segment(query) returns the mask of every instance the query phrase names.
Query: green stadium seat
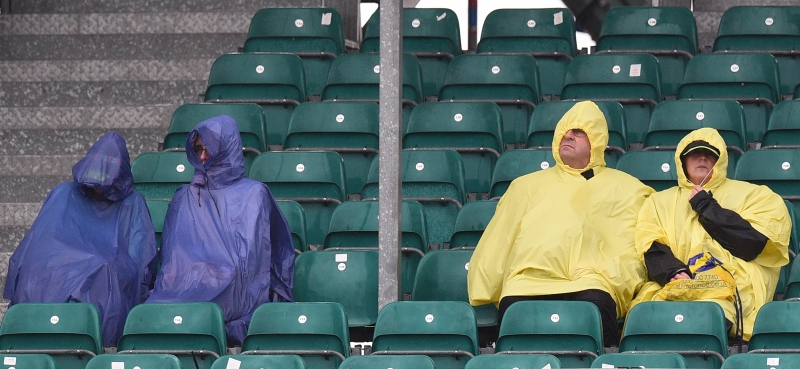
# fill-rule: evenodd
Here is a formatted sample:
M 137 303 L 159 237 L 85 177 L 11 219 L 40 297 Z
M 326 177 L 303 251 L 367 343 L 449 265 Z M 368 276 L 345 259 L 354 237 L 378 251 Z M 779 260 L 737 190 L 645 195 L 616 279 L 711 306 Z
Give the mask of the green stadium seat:
M 370 341 L 371 335 L 365 339 L 356 338 L 357 328 L 371 326 L 375 324 L 378 314 L 378 251 L 365 250 L 363 251 L 315 251 L 305 252 L 298 256 L 296 260 L 293 296 L 296 302 L 336 302 L 344 306 L 351 332 L 351 340 L 358 342 Z
M 626 319 L 622 337 L 618 352 L 657 351 L 680 353 L 684 357 L 688 368 L 714 368 L 718 369 L 728 354 L 728 337 L 723 310 L 718 304 L 708 301 L 677 302 L 672 301 L 659 301 L 655 302 L 643 302 L 636 305 L 630 310 Z
M 454 230 L 450 243 L 450 249 L 472 248 L 476 247 L 484 231 L 494 214 L 498 200 L 487 200 L 485 201 L 475 201 L 464 204 L 456 219 Z
M 576 104 L 579 100 L 562 100 L 541 103 L 533 113 L 529 124 L 526 148 L 535 150 L 546 149 L 551 150 L 555 127 L 566 112 Z M 596 101 L 595 103 L 605 115 L 609 135 L 608 146 L 605 152 L 606 165 L 613 168 L 621 155 L 625 153 L 628 147 L 627 141 L 625 136 L 626 132 L 625 114 L 621 104 L 614 101 Z
M 378 251 L 379 241 L 379 203 L 375 201 L 347 201 L 336 207 L 332 215 L 329 229 L 324 244 L 324 250 L 336 251 L 349 250 L 373 250 Z M 423 206 L 418 201 L 403 201 L 401 205 L 402 233 L 402 263 L 401 290 L 404 294 L 411 294 L 418 265 L 428 248 L 426 225 L 426 220 Z
M 429 249 L 445 249 L 452 236 L 453 229 L 459 210 L 465 202 L 464 167 L 459 154 L 452 150 L 403 150 L 400 164 L 402 176 L 402 196 L 404 200 L 411 200 L 418 201 L 425 207 L 426 227 L 428 234 Z M 362 191 L 362 198 L 367 199 L 377 199 L 379 193 L 378 189 L 379 171 L 379 157 L 376 156 L 371 165 L 367 183 Z
M 170 201 L 161 199 L 148 199 L 146 202 L 154 229 L 158 248 L 160 251 L 164 222 Z
M 739 54 L 717 54 L 700 54 L 691 59 L 687 65 L 683 83 L 678 90 L 677 99 L 705 99 L 736 100 L 741 104 L 744 110 L 748 143 L 760 142 L 767 127 L 767 123 L 772 110 L 776 103 L 780 102 L 778 68 L 774 58 L 770 54 L 761 53 Z
M 661 90 L 665 96 L 675 95 L 683 79 L 686 62 L 699 52 L 696 22 L 692 11 L 685 7 L 645 7 L 625 6 L 612 8 L 605 16 L 596 48 L 597 53 L 648 53 L 653 55 L 658 59 L 661 75 Z
M 530 115 L 541 100 L 538 68 L 535 59 L 529 55 L 500 55 L 479 54 L 475 55 L 462 55 L 455 58 L 449 65 L 445 81 L 439 94 L 439 101 L 487 101 L 496 103 L 501 109 L 504 133 L 503 141 L 512 148 L 515 142 L 518 148 L 523 148 Z
M 52 357 L 46 354 L 0 354 L 0 359 L 3 362 L 4 368 L 27 369 L 56 369 L 56 364 Z
M 292 240 L 296 254 L 307 251 L 308 250 L 306 240 L 306 226 L 305 213 L 302 207 L 298 202 L 290 200 L 277 200 L 278 205 L 288 224 L 292 235 Z
M 254 103 L 260 106 L 267 122 L 267 144 L 276 147 L 283 145 L 293 109 L 297 106 L 306 101 L 305 79 L 302 62 L 298 56 L 290 54 L 266 53 L 235 53 L 222 55 L 215 60 L 211 68 L 204 100 L 210 103 Z
M 190 183 L 194 175 L 194 166 L 190 164 L 185 152 L 146 152 L 137 156 L 131 163 L 131 169 L 134 182 L 134 189 L 142 194 L 147 199 L 161 199 L 170 200 L 173 196 L 175 192 L 181 185 Z
M 129 367 L 130 368 L 148 368 L 171 369 L 181 369 L 180 361 L 176 356 L 169 354 L 103 354 L 93 358 L 86 364 L 86 369 L 113 369 Z
M 510 305 L 503 316 L 496 345 L 496 353 L 550 353 L 559 358 L 562 367 L 571 368 L 588 368 L 593 360 L 603 353 L 603 342 L 601 321 L 599 309 L 593 304 L 585 301 L 566 301 L 533 300 L 517 302 Z
M 740 104 L 731 100 L 673 100 L 660 103 L 654 110 L 651 117 L 649 128 L 644 141 L 644 150 L 668 150 L 675 151 L 681 139 L 694 130 L 705 127 L 714 128 L 719 132 L 727 145 L 728 157 L 728 173 L 734 174 L 737 160 L 747 148 L 744 113 Z
M 723 363 L 721 369 L 769 369 L 792 368 L 800 367 L 800 355 L 794 354 L 784 354 L 774 353 L 766 354 L 742 353 L 732 355 Z
M 339 369 L 435 369 L 433 360 L 429 357 L 422 355 L 384 355 L 382 356 L 354 356 L 350 357 L 341 365 Z
M 513 54 L 524 53 L 535 57 L 539 70 L 542 95 L 550 95 L 552 100 L 556 100 L 561 93 L 564 82 L 568 64 L 577 54 L 576 31 L 573 16 L 568 8 L 550 8 L 546 9 L 495 9 L 487 15 L 484 21 L 480 40 L 477 46 L 477 54 Z
M 449 62 L 455 57 L 461 54 L 461 38 L 458 18 L 453 10 L 440 8 L 403 8 L 403 52 L 415 55 L 419 60 L 422 70 L 423 91 L 425 96 L 437 96 L 443 83 Z M 380 40 L 380 10 L 376 10 L 364 26 L 364 38 L 361 45 L 361 52 L 379 52 Z
M 335 369 L 350 355 L 350 342 L 347 317 L 343 306 L 337 303 L 327 302 L 312 303 L 298 302 L 288 302 L 284 303 L 268 303 L 260 305 L 253 314 L 246 337 L 242 343 L 242 355 L 300 355 L 308 369 Z
M 467 273 L 473 250 L 436 250 L 428 253 L 422 260 L 419 265 L 412 295 L 412 301 L 458 301 L 469 302 L 467 290 Z M 490 327 L 494 332 L 497 322 L 497 308 L 492 304 L 474 307 L 477 327 Z
M 748 353 L 800 353 L 800 310 L 799 312 L 800 304 L 794 301 L 772 301 L 762 306 L 757 315 L 756 318 L 751 339 L 748 345 Z
M 778 194 L 785 200 L 789 200 L 797 207 L 800 203 L 800 149 L 772 149 L 768 150 L 751 150 L 742 155 L 737 165 L 735 179 L 742 180 L 761 185 L 765 185 Z
M 780 277 L 773 300 L 778 301 L 783 300 L 790 291 L 789 287 L 791 274 L 796 256 L 800 253 L 800 241 L 797 216 L 795 206 L 789 200 L 784 200 L 792 222 L 792 228 L 790 233 L 789 250 L 789 264 L 785 265 L 781 268 Z M 800 297 L 800 285 L 794 285 L 792 288 L 792 297 Z
M 306 364 L 302 358 L 296 355 L 246 355 L 238 354 L 236 355 L 226 355 L 221 357 L 215 361 L 211 369 L 229 369 L 237 366 L 243 369 L 250 368 L 273 369 L 307 369 Z
M 800 55 L 796 52 L 800 45 L 800 9 L 796 6 L 735 6 L 727 9 L 723 14 L 720 20 L 718 32 L 713 47 L 713 52 L 757 52 L 768 53 L 774 56 L 778 64 L 780 79 L 780 94 L 785 95 L 792 95 L 795 87 L 800 81 Z
M 337 206 L 346 200 L 346 191 L 344 165 L 341 157 L 338 153 L 330 151 L 264 152 L 254 161 L 250 174 L 250 178 L 267 184 L 275 198 L 281 200 L 292 200 L 301 204 L 304 210 L 306 218 L 306 232 L 308 249 L 319 249 L 323 243 L 329 226 L 332 213 Z
M 461 155 L 465 171 L 465 189 L 468 195 L 468 200 L 483 199 L 487 198 L 492 174 L 496 160 L 504 150 L 503 137 L 503 123 L 500 110 L 496 104 L 489 102 L 430 102 L 421 104 L 412 111 L 406 132 L 403 136 L 403 149 L 417 149 L 434 148 L 454 150 Z
M 800 117 L 800 100 L 787 100 L 777 104 L 773 110 L 768 123 L 766 132 L 764 134 L 761 144 L 761 149 L 784 148 L 800 148 L 800 124 L 798 124 L 798 117 Z
M 552 150 L 511 150 L 502 154 L 497 163 L 493 174 L 490 192 L 490 199 L 497 200 L 504 194 L 513 180 L 519 177 L 541 170 L 547 169 L 556 165 L 555 159 L 553 157 Z
M 399 301 L 387 304 L 381 309 L 375 327 L 372 350 L 372 355 L 411 354 L 426 355 L 433 359 L 436 369 L 463 369 L 469 359 L 478 354 L 478 341 L 475 315 L 472 307 L 468 303 L 457 301 Z
M 579 55 L 569 64 L 561 99 L 571 99 L 601 101 L 607 100 L 619 102 L 624 108 L 626 120 L 626 139 L 629 144 L 642 142 L 649 124 L 651 112 L 662 99 L 660 71 L 658 61 L 652 54 L 605 54 Z
M 94 305 L 86 303 L 19 303 L 11 306 L 5 314 L 0 327 L 0 348 L 3 354 L 15 356 L 19 353 L 32 354 L 46 354 L 51 356 L 58 369 L 83 369 L 91 358 L 103 352 L 101 326 L 99 312 Z
M 332 60 L 345 52 L 345 39 L 341 16 L 334 8 L 311 7 L 305 8 L 287 8 L 269 7 L 258 11 L 252 18 L 244 48 L 244 52 L 285 52 L 295 54 L 301 58 L 305 77 L 307 95 L 320 95 L 324 86 Z
M 661 191 L 678 185 L 678 180 L 675 162 L 675 151 L 661 151 L 653 150 L 651 151 L 630 151 L 621 157 L 617 164 L 617 169 L 629 174 L 657 191 Z
M 183 368 L 209 369 L 216 359 L 225 354 L 227 342 L 223 312 L 219 306 L 211 302 L 189 302 L 185 303 L 148 303 L 135 306 L 130 312 L 126 320 L 122 336 L 117 347 L 118 353 L 123 354 L 147 353 L 170 354 L 177 356 Z
M 557 357 L 549 354 L 505 354 L 501 355 L 484 354 L 475 357 L 468 362 L 465 369 L 507 368 L 526 369 L 538 369 L 545 368 L 558 369 L 562 367 Z
M 613 353 L 603 354 L 596 358 L 592 364 L 591 368 L 667 368 L 680 369 L 687 368 L 685 360 L 680 354 L 672 353 L 631 353 Z
M 369 102 L 308 102 L 300 105 L 294 112 L 290 121 L 284 149 L 288 151 L 316 151 L 325 150 L 338 152 L 344 160 L 347 183 L 348 195 L 354 195 L 359 193 L 363 186 L 367 176 L 370 164 L 374 156 L 378 154 L 379 140 L 379 109 L 377 104 Z

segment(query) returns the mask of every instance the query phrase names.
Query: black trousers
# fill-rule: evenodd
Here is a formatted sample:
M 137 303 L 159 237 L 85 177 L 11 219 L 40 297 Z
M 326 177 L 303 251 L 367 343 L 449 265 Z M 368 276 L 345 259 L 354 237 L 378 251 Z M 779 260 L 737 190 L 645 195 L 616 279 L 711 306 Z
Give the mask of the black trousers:
M 617 323 L 616 312 L 616 304 L 610 294 L 601 290 L 591 289 L 587 290 L 562 294 L 535 296 L 508 296 L 501 299 L 498 310 L 498 335 L 503 316 L 510 305 L 518 301 L 535 300 L 558 300 L 581 301 L 587 301 L 596 305 L 600 312 L 603 335 L 603 343 L 605 347 L 619 346 L 620 336 L 619 327 Z

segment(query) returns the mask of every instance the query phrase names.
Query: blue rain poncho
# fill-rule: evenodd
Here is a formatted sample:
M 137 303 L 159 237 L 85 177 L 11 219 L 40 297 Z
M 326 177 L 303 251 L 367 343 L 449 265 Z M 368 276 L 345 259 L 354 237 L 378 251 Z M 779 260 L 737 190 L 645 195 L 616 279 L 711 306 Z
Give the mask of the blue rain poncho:
M 179 188 L 172 199 L 166 216 L 162 236 L 162 267 L 148 302 L 215 302 L 223 309 L 229 344 L 238 345 L 246 334 L 249 321 L 254 310 L 263 303 L 279 301 L 292 301 L 292 290 L 295 254 L 288 225 L 266 184 L 246 178 L 241 141 L 236 123 L 230 116 L 222 115 L 202 122 L 187 136 L 186 149 L 188 160 L 196 168 L 192 182 Z M 193 149 L 194 142 L 199 135 L 211 157 L 203 164 Z
M 96 305 L 101 315 L 103 332 L 103 345 L 107 347 L 116 346 L 128 313 L 132 307 L 146 299 L 155 274 L 154 265 L 150 265 L 157 253 L 154 229 L 143 196 L 134 190 L 129 156 L 124 139 L 114 131 L 104 136 L 90 148 L 86 156 L 72 168 L 74 181 L 59 184 L 47 196 L 34 223 L 10 259 L 9 271 L 3 296 L 13 304 L 29 302 L 87 302 Z

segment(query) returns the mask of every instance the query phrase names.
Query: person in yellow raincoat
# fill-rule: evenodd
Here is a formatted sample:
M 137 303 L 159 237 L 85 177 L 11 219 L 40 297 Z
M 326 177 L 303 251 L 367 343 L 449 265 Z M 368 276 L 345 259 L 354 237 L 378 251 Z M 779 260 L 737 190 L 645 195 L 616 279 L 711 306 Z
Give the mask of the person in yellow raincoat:
M 769 188 L 727 178 L 728 156 L 725 142 L 715 129 L 703 128 L 690 133 L 679 142 L 675 156 L 678 185 L 650 196 L 640 211 L 636 233 L 636 245 L 641 258 L 645 263 L 649 280 L 638 293 L 633 303 L 657 300 L 695 300 L 714 301 L 722 307 L 729 325 L 729 335 L 748 341 L 753 331 L 753 325 L 759 308 L 771 300 L 779 278 L 780 267 L 788 263 L 788 248 L 791 226 L 791 220 L 783 200 Z M 724 283 L 707 284 L 697 276 L 701 273 L 692 262 L 699 257 L 703 259 L 715 258 L 714 264 L 723 264 L 717 271 L 717 278 Z M 733 302 L 740 299 L 741 308 L 738 313 Z
M 471 305 L 496 304 L 499 310 L 499 325 L 506 308 L 516 301 L 535 299 L 560 300 L 580 300 L 593 302 L 600 310 L 603 327 L 604 346 L 617 346 L 619 342 L 617 319 L 627 312 L 635 288 L 644 282 L 644 266 L 638 258 L 634 244 L 634 229 L 637 215 L 645 199 L 654 191 L 630 175 L 605 166 L 604 153 L 608 140 L 607 123 L 601 110 L 591 100 L 578 103 L 563 116 L 555 130 L 552 148 L 557 166 L 515 179 L 499 202 L 494 216 L 488 225 L 471 259 L 468 274 L 468 292 Z

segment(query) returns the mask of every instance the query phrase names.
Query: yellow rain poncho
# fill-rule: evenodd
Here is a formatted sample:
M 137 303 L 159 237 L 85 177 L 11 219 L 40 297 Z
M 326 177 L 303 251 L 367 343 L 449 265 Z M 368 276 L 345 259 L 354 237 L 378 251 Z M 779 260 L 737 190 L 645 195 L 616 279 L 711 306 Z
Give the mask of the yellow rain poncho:
M 608 140 L 607 124 L 604 115 L 594 103 L 587 101 L 577 104 L 565 114 L 556 127 L 553 142 L 553 154 L 557 163 L 555 167 L 529 174 L 514 180 L 498 204 L 495 214 L 484 233 L 471 259 L 468 275 L 468 292 L 471 305 L 496 304 L 505 296 L 530 296 L 560 294 L 595 289 L 608 292 L 616 302 L 618 318 L 627 311 L 635 288 L 644 281 L 644 266 L 638 258 L 634 246 L 634 229 L 638 212 L 645 199 L 653 190 L 628 174 L 605 167 L 604 153 Z M 562 138 L 570 129 L 580 129 L 586 133 L 591 144 L 591 157 L 587 167 L 579 170 L 567 166 L 560 157 L 559 148 Z M 594 176 L 588 180 L 580 173 L 593 169 Z
M 788 263 L 788 246 L 791 227 L 791 220 L 783 200 L 768 188 L 726 178 L 728 161 L 725 142 L 715 129 L 703 128 L 688 134 L 678 145 L 675 156 L 676 169 L 678 176 L 678 186 L 654 194 L 647 199 L 640 213 L 636 233 L 636 246 L 642 261 L 654 242 L 668 246 L 676 258 L 686 264 L 691 257 L 703 253 L 709 253 L 722 262 L 724 267 L 733 274 L 743 306 L 743 339 L 750 340 L 756 315 L 760 307 L 771 300 L 778 281 L 780 267 Z M 680 155 L 689 144 L 699 140 L 705 141 L 719 150 L 720 155 L 713 168 L 710 180 L 703 187 L 719 204 L 721 208 L 730 210 L 736 213 L 767 239 L 765 248 L 750 262 L 734 256 L 718 242 L 712 238 L 700 222 L 698 213 L 690 206 L 689 197 L 694 187 L 685 174 Z M 634 304 L 644 301 L 663 300 L 658 295 L 662 288 L 656 281 L 650 281 L 645 284 L 635 298 Z M 735 334 L 736 315 L 732 299 L 704 299 L 716 302 L 723 308 L 726 318 L 735 324 L 730 333 Z

